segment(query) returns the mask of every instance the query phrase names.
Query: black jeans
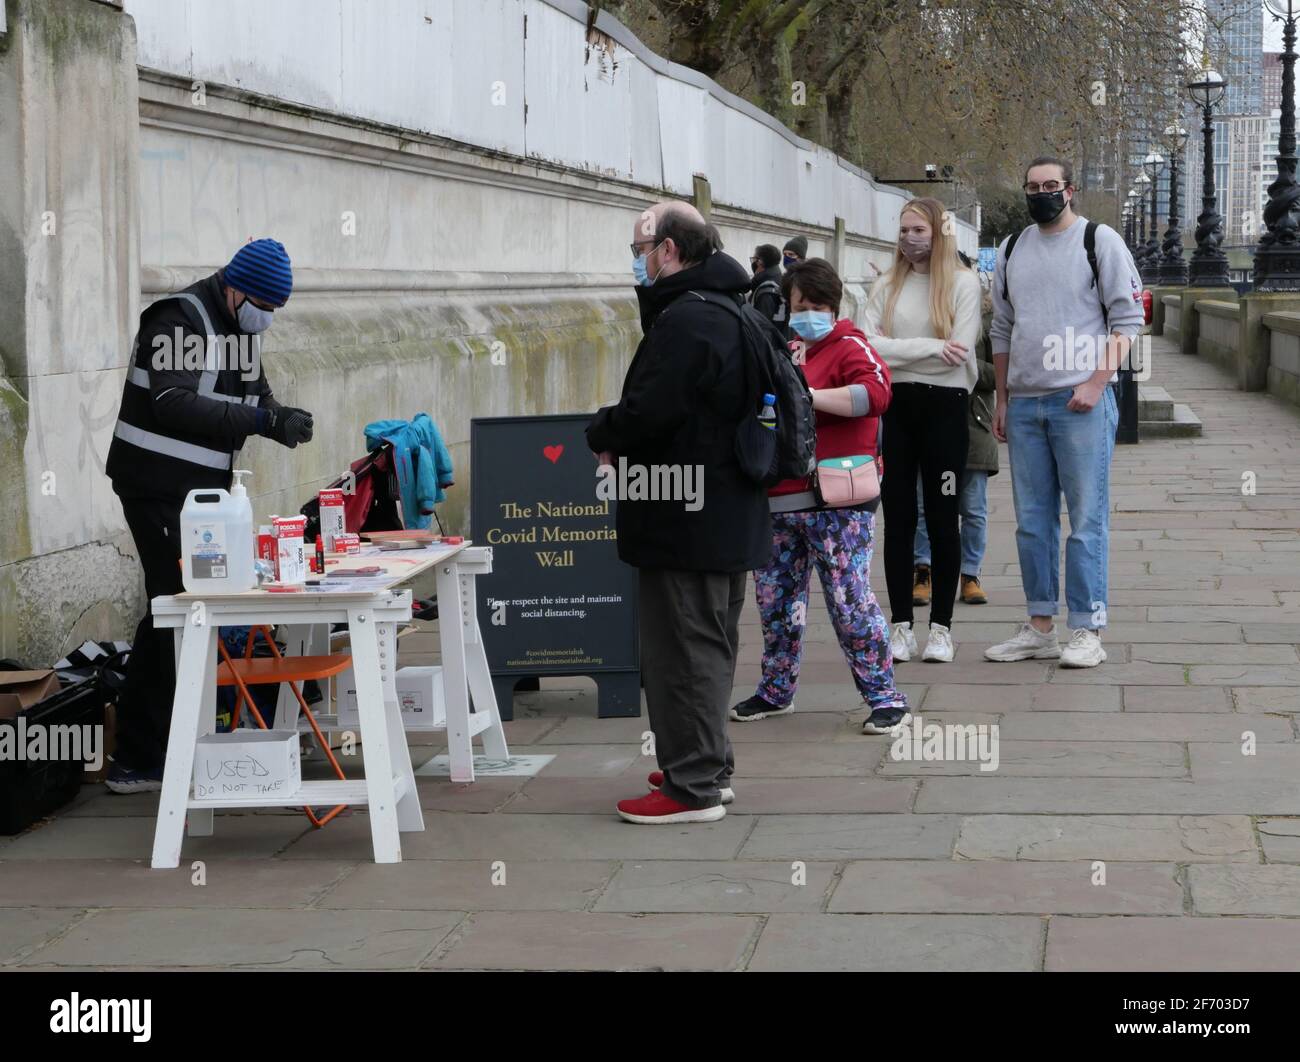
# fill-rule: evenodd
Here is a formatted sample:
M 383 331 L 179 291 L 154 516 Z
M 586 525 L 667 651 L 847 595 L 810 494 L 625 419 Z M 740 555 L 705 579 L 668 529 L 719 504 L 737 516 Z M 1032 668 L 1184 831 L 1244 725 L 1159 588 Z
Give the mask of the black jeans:
M 639 616 L 642 672 L 648 712 L 658 763 L 665 776 L 660 790 L 670 798 L 697 810 L 720 804 L 720 788 L 729 787 L 735 759 L 726 729 L 738 647 L 738 619 L 744 601 L 747 573 L 720 573 L 655 569 L 639 569 Z
M 137 628 L 128 663 L 125 685 L 117 709 L 117 744 L 114 760 L 122 766 L 144 770 L 163 766 L 175 688 L 174 630 L 156 628 L 153 624 L 151 601 L 156 596 L 180 593 L 184 589 L 179 562 L 181 554 L 179 520 L 182 501 L 174 499 L 121 498 L 123 510 L 145 572 L 146 611 Z
M 884 564 L 892 623 L 913 621 L 913 546 L 918 519 L 916 485 L 919 469 L 932 557 L 932 585 L 930 621 L 950 628 L 960 573 L 959 501 L 961 476 L 966 466 L 969 442 L 968 407 L 970 394 L 963 389 L 907 382 L 893 385 L 891 403 L 884 416 L 883 437 L 884 474 L 881 492 L 885 518 Z

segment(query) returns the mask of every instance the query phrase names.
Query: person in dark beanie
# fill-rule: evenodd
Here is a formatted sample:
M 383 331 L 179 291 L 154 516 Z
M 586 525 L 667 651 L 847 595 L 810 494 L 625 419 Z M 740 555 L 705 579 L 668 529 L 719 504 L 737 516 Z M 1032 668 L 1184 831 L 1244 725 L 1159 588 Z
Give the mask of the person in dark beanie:
M 782 260 L 783 266 L 787 269 L 807 259 L 808 243 L 806 237 L 800 235 L 790 238 L 783 247 Z
M 638 569 L 641 670 L 659 767 L 649 778 L 650 794 L 618 803 L 619 817 L 637 824 L 707 822 L 722 818 L 732 798 L 733 751 L 726 731 L 738 644 L 738 624 L 748 572 L 766 563 L 772 545 L 766 489 L 743 473 L 734 444 L 741 418 L 757 416 L 759 396 L 748 392 L 739 300 L 751 281 L 740 263 L 722 252 L 717 232 L 689 203 L 663 202 L 650 207 L 635 221 L 631 248 L 644 336 L 628 369 L 619 402 L 601 409 L 586 428 L 587 442 L 601 464 L 678 471 L 702 484 L 696 500 L 619 498 L 616 518 L 619 559 Z
M 144 571 L 147 604 L 135 636 L 118 712 L 117 749 L 105 783 L 113 793 L 159 791 L 175 686 L 173 633 L 154 628 L 150 602 L 154 597 L 182 592 L 179 516 L 188 492 L 198 488 L 229 489 L 235 454 L 250 435 L 262 435 L 290 448 L 312 439 L 313 423 L 309 411 L 280 405 L 273 396 L 261 366 L 260 337 L 292 294 L 291 262 L 283 246 L 273 239 L 258 239 L 239 249 L 225 268 L 176 293 L 162 297 L 144 309 L 128 367 L 119 414 L 105 469 L 119 498 Z
M 790 339 L 786 301 L 782 291 L 781 253 L 774 245 L 766 244 L 757 247 L 751 260 L 754 275 L 747 300 L 773 324 L 785 338 Z

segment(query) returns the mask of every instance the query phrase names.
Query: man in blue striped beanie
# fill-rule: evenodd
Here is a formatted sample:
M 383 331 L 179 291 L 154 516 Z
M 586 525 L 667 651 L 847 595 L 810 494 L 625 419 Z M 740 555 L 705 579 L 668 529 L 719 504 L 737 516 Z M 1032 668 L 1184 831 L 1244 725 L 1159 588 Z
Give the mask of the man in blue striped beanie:
M 272 239 L 256 239 L 240 248 L 225 267 L 184 289 L 160 298 L 144 309 L 127 370 L 122 401 L 106 466 L 144 569 L 146 600 L 182 591 L 179 515 L 189 491 L 229 488 L 236 455 L 249 436 L 260 435 L 290 448 L 312 440 L 312 413 L 278 403 L 260 364 L 261 336 L 290 297 L 293 285 L 291 263 L 283 245 Z M 148 605 L 136 634 L 118 707 L 117 749 L 105 783 L 115 793 L 159 790 L 175 686 L 172 632 L 154 627 Z

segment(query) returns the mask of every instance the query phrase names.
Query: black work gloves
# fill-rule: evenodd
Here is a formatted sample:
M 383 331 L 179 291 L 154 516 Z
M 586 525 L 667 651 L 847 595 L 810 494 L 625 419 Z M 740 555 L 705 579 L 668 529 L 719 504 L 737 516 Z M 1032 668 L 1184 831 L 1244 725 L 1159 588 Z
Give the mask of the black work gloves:
M 261 434 L 289 448 L 294 448 L 301 442 L 310 442 L 313 436 L 313 423 L 312 414 L 306 410 L 290 407 L 281 407 L 277 409 L 268 409 L 260 411 L 267 414 L 266 422 Z

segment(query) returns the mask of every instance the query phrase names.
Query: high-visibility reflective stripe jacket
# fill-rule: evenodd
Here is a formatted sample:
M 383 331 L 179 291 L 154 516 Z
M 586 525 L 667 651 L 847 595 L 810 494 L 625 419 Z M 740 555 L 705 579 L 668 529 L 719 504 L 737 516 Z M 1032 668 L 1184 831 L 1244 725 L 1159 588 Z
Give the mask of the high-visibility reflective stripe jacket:
M 278 408 L 262 369 L 260 337 L 243 332 L 227 308 L 220 271 L 179 292 L 161 298 L 143 311 L 128 367 L 121 405 L 105 468 L 116 493 L 123 497 L 184 498 L 193 488 L 228 488 L 235 455 L 258 428 L 258 408 Z

